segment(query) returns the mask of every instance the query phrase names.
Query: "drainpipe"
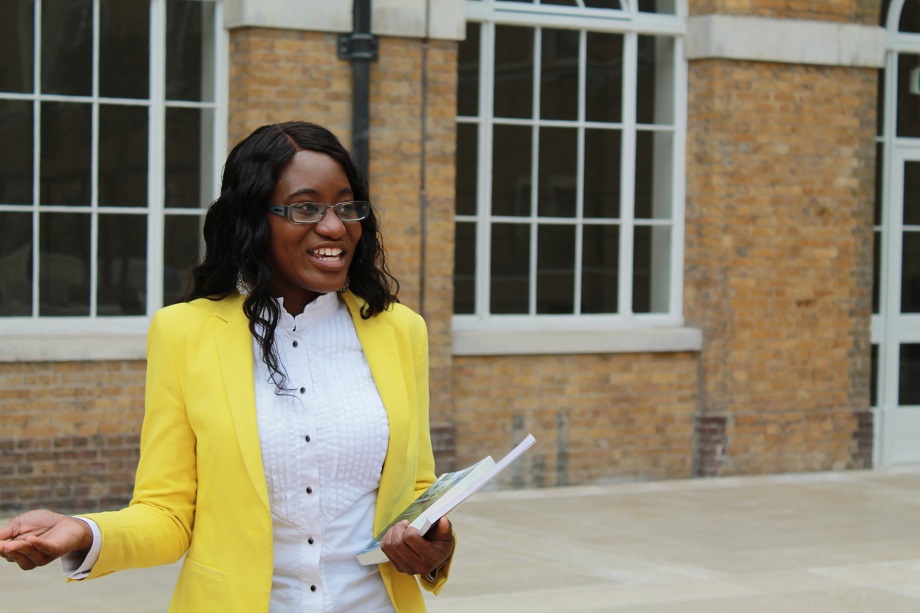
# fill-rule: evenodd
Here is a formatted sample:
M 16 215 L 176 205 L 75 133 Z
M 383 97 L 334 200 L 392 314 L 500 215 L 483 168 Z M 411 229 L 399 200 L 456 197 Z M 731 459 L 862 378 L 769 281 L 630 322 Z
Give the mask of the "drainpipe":
M 352 118 L 352 154 L 359 169 L 369 178 L 370 72 L 370 62 L 378 60 L 378 39 L 371 32 L 371 0 L 354 0 L 353 9 L 353 31 L 349 34 L 341 34 L 338 38 L 337 58 L 350 61 L 352 65 L 353 89 Z

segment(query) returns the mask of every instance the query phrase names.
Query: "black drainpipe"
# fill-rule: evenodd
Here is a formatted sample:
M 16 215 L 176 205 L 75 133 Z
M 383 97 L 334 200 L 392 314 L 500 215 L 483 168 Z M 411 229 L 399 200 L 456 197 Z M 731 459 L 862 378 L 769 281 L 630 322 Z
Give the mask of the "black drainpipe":
M 369 177 L 370 78 L 370 62 L 378 60 L 378 39 L 371 32 L 371 0 L 354 0 L 353 9 L 353 31 L 349 34 L 339 34 L 337 54 L 339 59 L 349 60 L 352 64 L 353 88 L 352 121 L 352 154 L 358 167 Z

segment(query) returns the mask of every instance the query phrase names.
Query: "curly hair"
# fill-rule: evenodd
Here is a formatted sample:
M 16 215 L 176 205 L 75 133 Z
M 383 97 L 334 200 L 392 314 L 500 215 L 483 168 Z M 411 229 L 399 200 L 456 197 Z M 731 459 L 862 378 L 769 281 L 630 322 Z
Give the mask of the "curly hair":
M 310 150 L 327 154 L 341 165 L 357 200 L 369 200 L 367 181 L 348 152 L 333 133 L 321 126 L 307 122 L 286 122 L 261 127 L 235 146 L 229 155 L 223 173 L 220 195 L 207 212 L 203 231 L 206 248 L 203 261 L 192 269 L 189 287 L 181 299 L 186 302 L 200 298 L 219 300 L 239 291 L 240 286 L 247 288 L 243 309 L 249 321 L 249 329 L 261 348 L 262 358 L 268 367 L 279 390 L 283 389 L 287 378 L 279 362 L 274 344 L 274 333 L 281 314 L 279 304 L 269 292 L 270 272 L 268 267 L 270 226 L 264 209 L 283 170 L 299 150 Z M 377 216 L 372 205 L 369 215 L 361 221 L 362 233 L 348 271 L 350 291 L 364 300 L 361 317 L 368 320 L 397 301 L 399 285 L 388 269 Z

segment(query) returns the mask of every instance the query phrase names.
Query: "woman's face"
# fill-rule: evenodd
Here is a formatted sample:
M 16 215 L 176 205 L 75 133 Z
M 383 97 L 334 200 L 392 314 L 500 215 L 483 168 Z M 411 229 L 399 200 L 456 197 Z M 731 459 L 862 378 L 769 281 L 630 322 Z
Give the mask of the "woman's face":
M 320 222 L 301 224 L 271 213 L 266 213 L 271 229 L 269 256 L 271 278 L 269 289 L 275 297 L 283 297 L 285 310 L 295 315 L 301 313 L 306 305 L 320 295 L 337 291 L 344 285 L 348 269 L 362 233 L 361 221 L 342 222 L 333 210 L 328 210 Z M 302 202 L 312 202 L 330 205 L 354 199 L 354 193 L 342 166 L 326 153 L 307 150 L 297 152 L 281 173 L 270 199 L 271 204 L 284 206 Z

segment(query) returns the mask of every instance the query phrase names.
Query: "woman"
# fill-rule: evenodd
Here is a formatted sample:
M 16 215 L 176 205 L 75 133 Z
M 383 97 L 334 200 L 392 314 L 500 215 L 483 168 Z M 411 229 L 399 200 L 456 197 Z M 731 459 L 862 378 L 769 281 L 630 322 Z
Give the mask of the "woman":
M 149 330 L 146 406 L 134 498 L 127 509 L 72 518 L 45 511 L 22 514 L 0 530 L 0 555 L 28 570 L 62 556 L 69 578 L 93 578 L 122 569 L 172 563 L 186 555 L 170 607 L 170 611 L 425 611 L 419 585 L 436 592 L 446 579 L 455 541 L 446 518 L 424 536 L 400 523 L 388 532 L 382 548 L 392 562 L 364 568 L 354 560 L 361 547 L 435 480 L 428 420 L 427 332 L 421 318 L 396 302 L 397 284 L 388 272 L 366 183 L 347 152 L 331 132 L 310 123 L 293 122 L 261 127 L 234 148 L 227 160 L 219 199 L 210 207 L 205 224 L 206 257 L 195 269 L 186 301 L 158 311 Z

